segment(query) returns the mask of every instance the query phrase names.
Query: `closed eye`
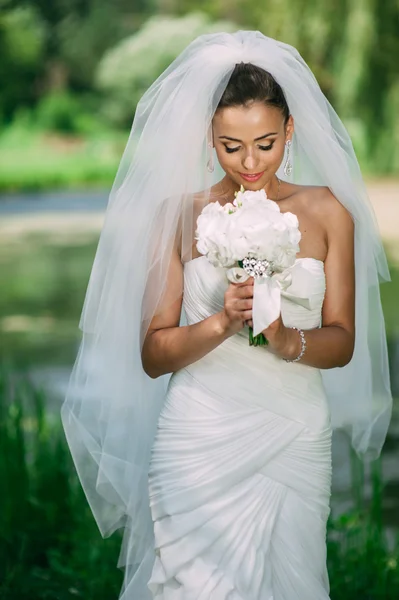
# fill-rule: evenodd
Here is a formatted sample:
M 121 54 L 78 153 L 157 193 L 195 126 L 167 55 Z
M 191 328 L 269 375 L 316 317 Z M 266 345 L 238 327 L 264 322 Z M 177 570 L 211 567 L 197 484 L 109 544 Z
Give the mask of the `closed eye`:
M 227 153 L 231 153 L 235 152 L 239 150 L 239 147 L 231 148 L 230 148 L 226 146 L 225 147 Z
M 226 152 L 228 153 L 232 153 L 237 152 L 240 148 L 240 146 L 232 148 L 230 147 L 225 146 Z M 263 146 L 259 145 L 258 148 L 263 151 L 267 151 L 272 149 L 274 142 L 273 142 L 267 146 Z
M 267 146 L 259 146 L 261 145 L 257 146 L 260 147 L 258 148 L 264 151 L 267 151 L 272 149 L 273 145 L 274 142 L 273 142 Z

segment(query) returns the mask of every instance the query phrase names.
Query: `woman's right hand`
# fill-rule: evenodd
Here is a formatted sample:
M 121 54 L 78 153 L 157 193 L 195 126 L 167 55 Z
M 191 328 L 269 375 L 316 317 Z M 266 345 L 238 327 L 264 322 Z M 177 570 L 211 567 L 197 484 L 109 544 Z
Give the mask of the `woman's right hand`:
M 232 335 L 240 331 L 252 318 L 252 310 L 254 283 L 254 278 L 250 277 L 248 280 L 242 283 L 230 283 L 228 288 L 225 293 L 224 298 L 224 307 L 221 313 L 221 319 L 227 335 Z

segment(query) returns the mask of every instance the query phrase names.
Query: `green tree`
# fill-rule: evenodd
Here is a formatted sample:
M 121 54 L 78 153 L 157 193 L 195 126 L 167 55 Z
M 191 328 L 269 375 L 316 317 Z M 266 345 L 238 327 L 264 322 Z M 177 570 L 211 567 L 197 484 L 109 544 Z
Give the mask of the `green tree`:
M 399 70 L 398 66 L 399 46 L 399 4 L 397 0 L 337 0 L 333 3 L 326 0 L 158 0 L 158 8 L 164 12 L 183 14 L 199 7 L 215 19 L 227 18 L 236 22 L 243 28 L 260 30 L 265 34 L 283 41 L 296 47 L 312 69 L 324 92 L 348 127 L 358 154 L 366 168 L 373 172 L 397 173 L 399 169 Z
M 206 15 L 199 13 L 192 13 L 181 17 L 163 16 L 153 17 L 146 22 L 139 32 L 123 40 L 114 48 L 106 52 L 98 67 L 96 79 L 99 89 L 103 91 L 105 98 L 105 110 L 108 118 L 119 125 L 123 125 L 130 122 L 136 106 L 141 96 L 149 86 L 181 51 L 198 35 L 222 30 L 227 31 L 234 31 L 238 27 L 229 21 L 219 21 L 213 22 Z
M 74 92 L 87 94 L 93 90 L 93 76 L 98 62 L 106 50 L 127 35 L 137 31 L 145 20 L 155 9 L 151 0 L 136 0 L 133 4 L 127 0 L 115 0 L 111 3 L 105 0 L 0 0 L 0 80 L 2 84 L 2 93 L 0 101 L 0 111 L 8 121 L 21 106 L 31 105 L 50 92 L 63 92 L 69 88 Z
M 8 11 L 0 11 L 0 80 L 1 84 L 0 107 L 0 118 L 9 119 L 17 106 L 26 106 L 34 101 L 37 91 L 36 87 L 37 75 L 41 68 L 41 62 L 44 54 L 45 36 L 45 25 L 33 7 L 21 7 Z

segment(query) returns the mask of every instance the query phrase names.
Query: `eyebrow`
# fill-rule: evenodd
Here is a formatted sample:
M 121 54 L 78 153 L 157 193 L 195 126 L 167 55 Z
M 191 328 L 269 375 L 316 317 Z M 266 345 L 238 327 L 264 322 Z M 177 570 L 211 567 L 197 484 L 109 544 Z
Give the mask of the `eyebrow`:
M 273 135 L 277 135 L 279 133 L 277 132 L 272 132 L 256 138 L 255 137 L 254 141 L 258 141 L 266 138 Z M 222 135 L 224 136 L 219 136 L 219 139 L 226 139 L 230 141 L 242 142 L 242 140 Z

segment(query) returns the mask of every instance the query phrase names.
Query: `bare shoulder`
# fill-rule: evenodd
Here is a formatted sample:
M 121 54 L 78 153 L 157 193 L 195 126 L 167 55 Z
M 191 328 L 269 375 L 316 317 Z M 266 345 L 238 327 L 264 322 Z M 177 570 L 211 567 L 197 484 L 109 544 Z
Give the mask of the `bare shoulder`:
M 193 193 L 193 197 L 194 203 L 202 204 L 206 201 L 218 200 L 223 197 L 222 189 L 219 182 L 211 187 L 197 192 Z
M 337 198 L 327 186 L 317 186 L 314 190 L 314 196 L 316 203 L 319 198 L 320 204 L 320 209 L 326 217 L 330 217 L 334 219 L 342 220 L 347 222 L 352 221 L 352 215 Z
M 334 235 L 347 234 L 351 234 L 354 229 L 354 221 L 351 213 L 337 198 L 327 186 L 321 186 L 314 189 L 309 196 L 313 196 L 313 205 L 318 217 L 322 219 L 324 223 L 328 237 L 330 238 Z
M 325 262 L 327 264 L 332 261 L 342 264 L 347 259 L 351 265 L 353 263 L 354 243 L 354 220 L 352 215 L 336 197 L 327 186 L 318 186 L 308 191 L 309 205 L 324 230 L 327 243 L 327 257 L 332 259 Z
M 350 227 L 353 225 L 353 218 L 351 214 L 336 197 L 327 186 L 314 186 L 296 185 L 292 184 L 292 193 L 295 199 L 308 214 L 315 218 L 321 219 L 323 223 L 330 224 L 334 227 L 340 225 Z
M 211 198 L 211 189 L 207 189 L 189 194 L 190 200 L 189 214 L 188 212 L 189 220 L 185 217 L 180 219 L 179 235 L 178 248 L 178 252 L 181 262 L 184 263 L 189 261 L 197 256 L 196 247 L 195 232 L 197 219 L 204 207 L 209 201 Z M 185 230 L 183 234 L 183 227 Z
M 221 193 L 220 189 L 220 185 L 216 184 L 210 188 L 205 189 L 201 191 L 196 192 L 192 194 L 193 208 L 194 217 L 198 217 L 202 210 L 209 202 L 213 202 L 218 201 L 223 203 L 226 201 L 226 197 Z

